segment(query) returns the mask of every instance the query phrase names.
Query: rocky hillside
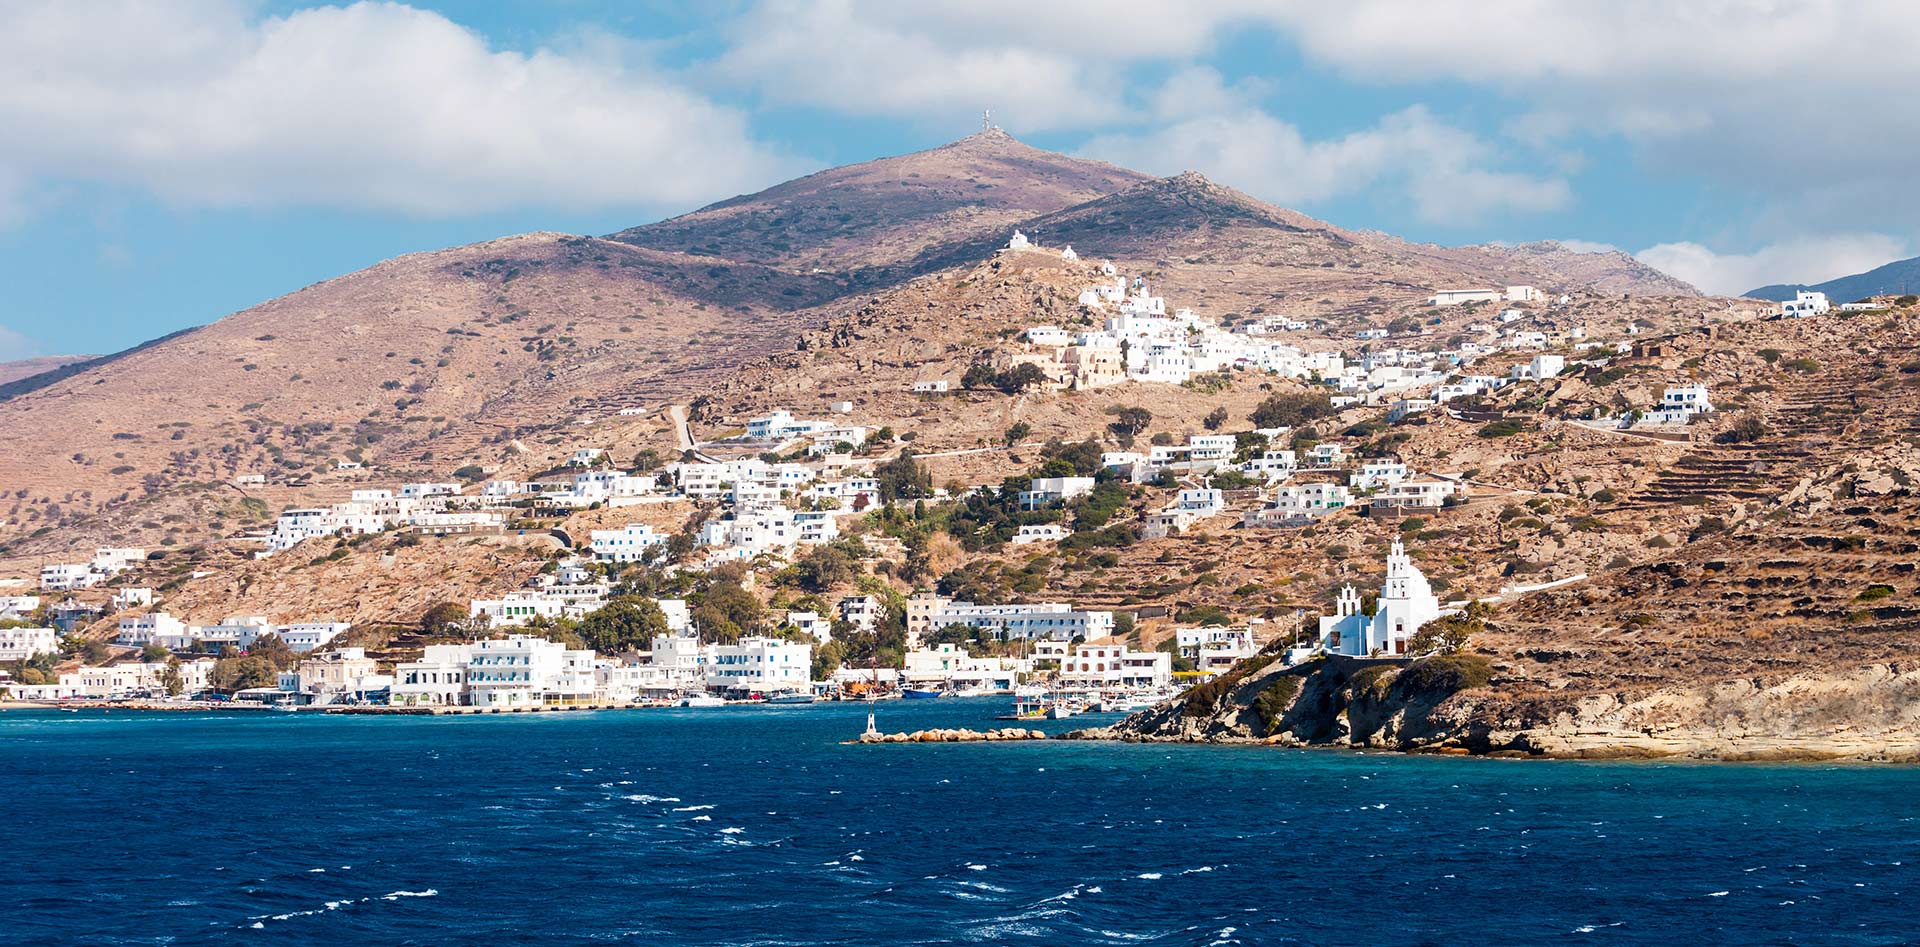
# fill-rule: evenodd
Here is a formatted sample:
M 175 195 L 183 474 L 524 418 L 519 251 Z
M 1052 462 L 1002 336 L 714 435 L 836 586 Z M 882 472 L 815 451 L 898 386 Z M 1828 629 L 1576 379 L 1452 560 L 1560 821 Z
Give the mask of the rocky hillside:
M 929 247 L 978 242 L 1001 243 L 1018 222 L 1109 194 L 1145 179 L 1138 172 L 1028 147 L 995 128 L 931 150 L 822 171 L 754 194 L 733 198 L 676 218 L 616 233 L 610 239 L 654 249 L 774 267 L 788 272 L 824 275 L 849 292 L 890 284 L 936 267 L 926 261 Z M 832 293 L 799 297 L 817 303 Z

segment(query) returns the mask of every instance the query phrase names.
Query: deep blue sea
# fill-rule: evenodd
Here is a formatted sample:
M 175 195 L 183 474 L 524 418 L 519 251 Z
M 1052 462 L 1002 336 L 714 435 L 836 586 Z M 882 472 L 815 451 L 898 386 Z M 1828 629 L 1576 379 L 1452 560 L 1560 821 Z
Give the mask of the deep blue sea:
M 861 704 L 817 706 L 393 719 L 229 712 L 198 714 L 0 712 L 0 944 L 525 945 L 1179 945 L 1898 944 L 1920 939 L 1920 768 L 1505 761 L 1262 749 L 1048 743 L 843 747 L 865 724 Z M 879 709 L 884 730 L 989 724 L 1004 700 L 894 702 Z

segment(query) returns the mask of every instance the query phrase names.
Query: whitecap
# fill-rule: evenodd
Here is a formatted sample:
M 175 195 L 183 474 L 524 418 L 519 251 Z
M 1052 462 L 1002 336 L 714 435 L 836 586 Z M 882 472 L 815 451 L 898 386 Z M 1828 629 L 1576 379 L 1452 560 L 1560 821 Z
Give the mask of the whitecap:
M 849 856 L 847 860 L 857 862 L 863 861 L 866 859 L 861 855 L 856 853 Z
M 1179 874 L 1186 875 L 1210 872 L 1214 870 L 1214 866 L 1204 866 L 1183 871 Z
M 727 827 L 719 830 L 719 834 L 728 835 L 740 834 L 744 832 L 744 828 L 738 827 Z
M 988 866 L 982 864 L 969 864 L 966 866 L 969 870 L 976 871 L 986 871 Z
M 1723 890 L 1709 893 L 1706 897 L 1723 897 L 1728 895 L 1729 891 Z
M 690 821 L 699 822 L 707 822 L 711 821 L 711 816 L 701 815 L 693 817 Z
M 250 929 L 263 929 L 265 925 L 264 926 L 264 922 L 256 921 L 250 925 Z
M 314 868 L 308 870 L 308 873 L 325 873 L 327 869 L 323 868 Z
M 631 794 L 621 797 L 627 800 L 644 804 L 665 803 L 677 803 L 683 801 L 676 797 L 661 797 L 645 794 Z
M 402 890 L 388 893 L 382 900 L 393 901 L 403 898 L 416 898 L 433 897 L 438 895 L 437 889 L 430 888 L 419 891 Z
M 695 805 L 693 806 L 676 807 L 670 811 L 679 812 L 689 812 L 707 810 L 711 810 L 716 807 L 712 805 Z
M 1102 893 L 1103 889 L 1099 886 L 1094 886 L 1086 889 L 1086 893 L 1091 894 L 1095 894 Z
M 1153 872 L 1137 874 L 1136 878 L 1144 880 L 1159 880 L 1163 877 L 1163 873 Z

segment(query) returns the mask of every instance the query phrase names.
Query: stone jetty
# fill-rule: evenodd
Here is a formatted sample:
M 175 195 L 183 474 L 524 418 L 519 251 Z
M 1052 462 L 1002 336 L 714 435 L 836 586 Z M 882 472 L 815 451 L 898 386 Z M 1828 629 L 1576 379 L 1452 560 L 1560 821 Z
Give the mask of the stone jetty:
M 1042 730 L 1010 727 L 979 731 L 968 729 L 932 729 L 916 731 L 911 733 L 864 733 L 857 742 L 865 744 L 884 743 L 939 743 L 1043 740 L 1048 737 Z

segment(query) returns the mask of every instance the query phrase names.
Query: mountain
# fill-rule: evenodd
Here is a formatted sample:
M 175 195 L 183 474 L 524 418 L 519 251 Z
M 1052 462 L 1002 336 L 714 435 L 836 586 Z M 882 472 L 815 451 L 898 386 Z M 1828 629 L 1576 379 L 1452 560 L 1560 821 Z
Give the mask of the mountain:
M 1920 293 L 1920 256 L 1886 264 L 1868 271 L 1815 284 L 1778 284 L 1760 287 L 1742 294 L 1747 297 L 1775 301 L 1792 300 L 1797 292 L 1807 290 L 1823 292 L 1836 303 L 1856 301 L 1883 295 L 1900 295 Z
M 90 361 L 95 356 L 83 355 L 68 355 L 64 356 L 41 356 L 0 363 L 0 397 L 4 397 L 4 386 L 26 379 L 41 375 L 76 363 Z
M 608 239 L 658 250 L 755 263 L 793 273 L 829 276 L 853 293 L 925 271 L 924 255 L 930 245 L 996 237 L 1000 242 L 1019 221 L 1101 197 L 1146 179 L 1146 175 L 1102 163 L 1035 149 L 994 128 L 930 150 L 822 171 L 752 194 L 729 199 L 678 217 L 613 234 Z
M 344 458 L 383 468 L 380 478 L 444 476 L 469 465 L 535 474 L 558 457 L 575 426 L 593 422 L 593 437 L 618 450 L 675 447 L 658 410 L 743 383 L 745 367 L 794 350 L 796 341 L 859 312 L 919 311 L 914 347 L 934 352 L 981 351 L 958 300 L 914 286 L 919 280 L 974 271 L 1019 227 L 1045 247 L 1079 246 L 1088 264 L 1057 287 L 1068 305 L 1103 257 L 1152 281 L 1155 291 L 1204 315 L 1229 321 L 1279 313 L 1311 316 L 1327 324 L 1313 345 L 1336 346 L 1356 328 L 1419 315 L 1436 287 L 1530 283 L 1554 292 L 1583 292 L 1586 279 L 1615 280 L 1620 261 L 1526 248 L 1443 248 L 1348 230 L 1258 200 L 1193 173 L 1162 178 L 1031 148 L 994 129 L 922 152 L 833 169 L 602 239 L 540 232 L 399 258 L 268 301 L 205 326 L 0 386 L 0 479 L 12 494 L 0 508 L 0 546 L 16 557 L 50 555 L 92 543 L 189 542 L 257 527 L 281 506 L 335 499 L 343 480 L 325 471 Z M 893 391 L 857 373 L 826 386 L 855 402 L 891 403 Z M 1648 315 L 1617 300 L 1582 316 L 1593 327 Z M 1006 326 L 1033 317 L 1006 288 Z M 1653 318 L 1701 318 L 1699 306 L 1654 310 Z M 266 474 L 268 488 L 233 488 L 236 474 Z M 1475 318 L 1465 307 L 1446 311 L 1441 331 Z M 793 373 L 753 383 L 791 391 Z M 1682 292 L 1685 288 L 1646 280 L 1642 289 Z

